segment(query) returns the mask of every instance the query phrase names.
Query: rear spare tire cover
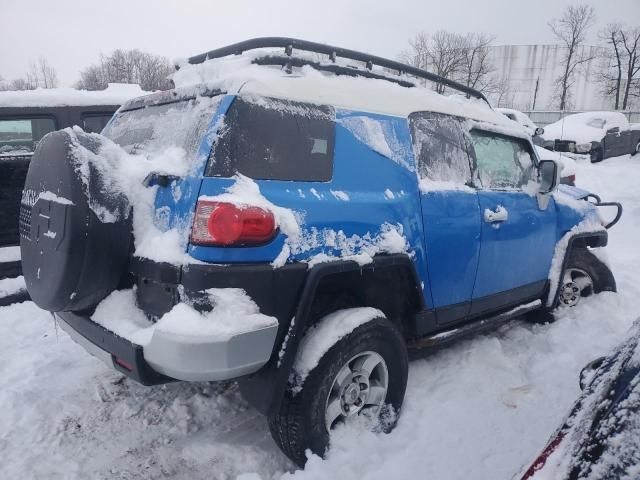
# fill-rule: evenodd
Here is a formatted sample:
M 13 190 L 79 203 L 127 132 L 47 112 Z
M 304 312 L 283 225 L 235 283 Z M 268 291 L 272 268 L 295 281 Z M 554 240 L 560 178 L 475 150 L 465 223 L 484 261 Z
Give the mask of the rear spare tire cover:
M 100 171 L 89 161 L 79 161 L 78 146 L 85 147 L 84 152 L 97 153 L 101 143 L 99 135 L 85 133 L 76 128 L 54 132 L 42 138 L 31 160 L 22 196 L 20 218 L 20 241 L 23 271 L 28 292 L 37 306 L 53 312 L 85 310 L 96 305 L 116 288 L 126 270 L 131 239 L 131 226 L 128 203 L 125 196 L 106 189 Z M 108 222 L 100 220 L 94 211 L 120 211 L 125 215 L 112 215 Z M 93 160 L 99 162 L 100 158 L 94 155 Z

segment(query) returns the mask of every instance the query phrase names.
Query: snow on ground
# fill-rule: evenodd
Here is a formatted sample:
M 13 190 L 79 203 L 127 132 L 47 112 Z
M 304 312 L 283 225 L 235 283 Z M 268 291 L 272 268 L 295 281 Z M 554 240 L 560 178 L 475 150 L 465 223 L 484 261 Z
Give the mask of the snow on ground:
M 337 430 L 327 459 L 312 458 L 304 471 L 297 471 L 271 441 L 265 419 L 242 400 L 234 384 L 213 385 L 203 383 L 142 387 L 114 372 L 88 354 L 57 329 L 50 315 L 29 302 L 0 308 L 0 354 L 3 366 L 0 381 L 0 466 L 1 478 L 103 478 L 252 479 L 286 479 L 366 478 L 509 479 L 536 456 L 579 393 L 578 374 L 586 362 L 606 352 L 621 340 L 640 310 L 640 252 L 636 247 L 640 229 L 640 194 L 636 188 L 640 176 L 640 158 L 624 156 L 595 164 L 577 162 L 577 185 L 594 190 L 606 200 L 620 200 L 626 209 L 621 222 L 612 229 L 607 255 L 618 282 L 619 294 L 602 294 L 562 313 L 559 322 L 545 326 L 514 322 L 493 333 L 471 339 L 411 363 L 405 406 L 397 428 L 389 435 L 375 435 L 354 424 Z

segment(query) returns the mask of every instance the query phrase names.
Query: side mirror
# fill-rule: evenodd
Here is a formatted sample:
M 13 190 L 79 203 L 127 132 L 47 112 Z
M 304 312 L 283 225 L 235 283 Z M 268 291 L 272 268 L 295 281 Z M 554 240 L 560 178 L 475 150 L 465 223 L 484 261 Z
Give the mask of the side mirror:
M 559 171 L 557 163 L 553 160 L 540 160 L 538 167 L 540 188 L 538 193 L 545 194 L 551 193 L 556 187 L 558 183 L 558 175 Z
M 579 381 L 580 389 L 583 390 L 590 384 L 593 379 L 593 375 L 598 368 L 602 365 L 606 357 L 599 357 L 586 365 L 580 372 Z
M 540 127 L 538 127 L 535 129 L 534 136 L 539 136 L 544 134 L 544 128 Z
M 609 134 L 614 134 L 619 132 L 620 130 L 620 128 L 618 127 L 614 127 L 607 130 L 608 135 Z

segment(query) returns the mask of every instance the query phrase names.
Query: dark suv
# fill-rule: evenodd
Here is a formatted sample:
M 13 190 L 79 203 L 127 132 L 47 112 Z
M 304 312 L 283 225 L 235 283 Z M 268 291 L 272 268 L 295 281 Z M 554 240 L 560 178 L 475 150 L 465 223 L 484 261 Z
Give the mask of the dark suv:
M 20 228 L 24 273 L 30 295 L 39 306 L 53 312 L 61 327 L 86 349 L 123 374 L 148 385 L 177 380 L 202 381 L 237 379 L 242 392 L 257 409 L 268 415 L 273 438 L 290 458 L 303 465 L 306 448 L 323 455 L 333 427 L 364 412 L 384 431 L 393 426 L 405 394 L 409 350 L 437 346 L 528 313 L 548 314 L 553 308 L 574 306 L 585 296 L 616 289 L 612 273 L 590 250 L 607 245 L 607 229 L 588 195 L 570 187 L 557 191 L 558 171 L 555 161 L 539 161 L 528 134 L 512 128 L 510 120 L 494 111 L 480 92 L 413 67 L 354 51 L 287 38 L 268 38 L 248 41 L 193 57 L 173 75 L 178 88 L 126 102 L 99 136 L 75 128 L 49 134 L 39 144 L 30 167 L 21 203 Z M 426 79 L 461 93 L 447 98 L 421 86 Z
M 0 253 L 0 278 L 19 276 L 21 271 L 18 247 L 19 243 L 18 221 L 21 195 L 30 160 L 39 141 L 47 134 L 53 131 L 76 125 L 88 132 L 100 132 L 106 125 L 120 105 L 132 97 L 144 93 L 137 85 L 123 86 L 111 84 L 109 88 L 101 92 L 84 92 L 65 88 L 33 91 L 13 92 L 0 92 L 0 212 Z

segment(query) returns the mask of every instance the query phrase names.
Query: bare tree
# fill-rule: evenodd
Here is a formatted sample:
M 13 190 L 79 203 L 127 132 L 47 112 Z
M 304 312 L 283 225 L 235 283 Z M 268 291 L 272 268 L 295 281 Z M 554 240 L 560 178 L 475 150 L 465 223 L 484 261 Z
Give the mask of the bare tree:
M 640 27 L 636 27 L 628 30 L 621 29 L 620 34 L 622 40 L 622 44 L 626 53 L 626 80 L 624 89 L 624 93 L 622 105 L 622 110 L 627 109 L 629 102 L 629 97 L 636 88 L 640 93 Z
M 576 6 L 570 6 L 565 10 L 560 18 L 552 20 L 549 25 L 553 33 L 566 49 L 563 59 L 563 73 L 557 80 L 557 84 L 559 92 L 559 110 L 565 110 L 570 94 L 570 89 L 573 85 L 576 73 L 579 66 L 593 59 L 593 57 L 585 52 L 584 48 L 584 43 L 587 32 L 594 22 L 595 16 L 593 7 L 585 5 L 580 5 Z
M 166 78 L 174 69 L 166 57 L 158 56 L 135 49 L 131 50 L 118 49 L 107 55 L 101 55 L 99 63 L 90 66 L 81 71 L 80 80 L 77 84 L 78 88 L 90 90 L 103 90 L 111 83 L 138 83 L 144 91 L 170 89 L 170 81 Z
M 56 71 L 43 56 L 40 56 L 37 61 L 30 62 L 29 69 L 26 75 L 26 81 L 29 85 L 29 89 L 42 88 L 55 88 L 58 83 Z
M 409 64 L 432 72 L 447 79 L 455 80 L 468 86 L 484 91 L 488 90 L 491 85 L 490 77 L 493 67 L 489 60 L 489 47 L 494 38 L 483 34 L 471 33 L 464 35 L 441 30 L 431 35 L 424 32 L 418 34 L 409 40 L 409 50 L 402 53 L 401 58 Z M 445 93 L 446 86 L 436 83 L 433 88 L 439 93 Z
M 469 33 L 465 36 L 461 66 L 461 76 L 460 81 L 469 87 L 474 88 L 482 92 L 489 92 L 495 88 L 495 85 L 490 74 L 494 71 L 494 67 L 490 60 L 490 47 L 495 38 L 489 35 L 476 33 Z
M 607 96 L 615 96 L 614 109 L 618 111 L 620 104 L 620 98 L 623 74 L 623 61 L 622 38 L 620 34 L 621 28 L 619 24 L 611 24 L 601 31 L 599 36 L 606 46 L 603 54 L 601 69 L 597 80 L 602 86 L 602 93 Z

